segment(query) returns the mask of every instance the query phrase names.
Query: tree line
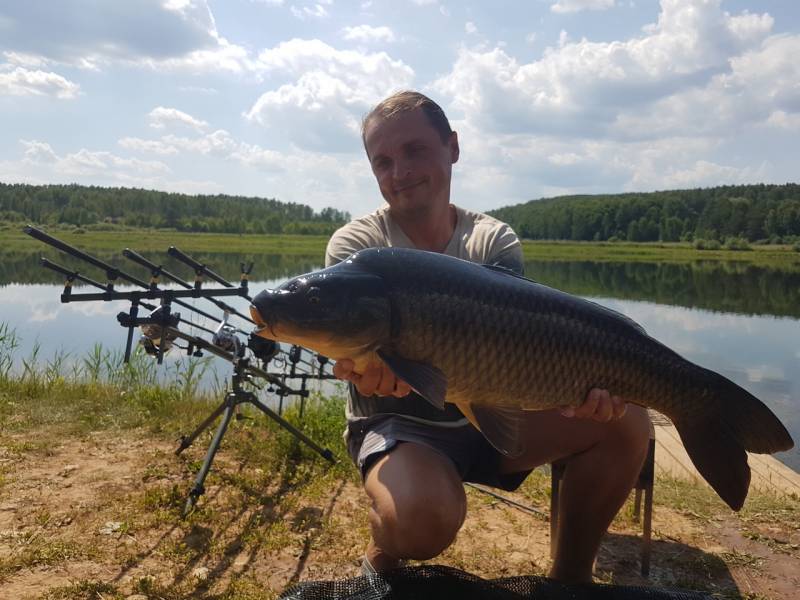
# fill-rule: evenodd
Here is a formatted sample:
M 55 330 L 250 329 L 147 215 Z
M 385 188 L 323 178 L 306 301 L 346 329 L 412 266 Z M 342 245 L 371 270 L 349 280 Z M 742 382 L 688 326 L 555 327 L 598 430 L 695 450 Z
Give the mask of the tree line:
M 800 184 L 773 185 L 758 184 L 656 192 L 555 197 L 502 208 L 488 212 L 493 216 L 510 224 L 521 237 L 529 239 L 549 239 L 599 241 L 627 240 L 635 242 L 717 240 L 723 242 L 732 238 L 739 238 L 753 242 L 788 243 L 800 241 Z
M 37 185 L 0 183 L 0 222 L 28 222 L 45 225 L 61 224 L 92 228 L 132 227 L 137 228 L 171 228 L 183 231 L 225 233 L 283 233 L 329 235 L 351 218 L 349 213 L 330 207 L 317 211 L 304 204 L 282 202 L 271 198 L 218 195 L 190 195 L 132 188 L 113 188 L 76 185 Z

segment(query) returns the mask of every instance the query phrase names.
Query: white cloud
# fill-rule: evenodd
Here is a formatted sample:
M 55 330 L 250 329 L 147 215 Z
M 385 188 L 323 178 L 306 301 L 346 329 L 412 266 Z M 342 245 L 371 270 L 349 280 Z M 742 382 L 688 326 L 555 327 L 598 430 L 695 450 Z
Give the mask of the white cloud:
M 238 145 L 233 139 L 229 132 L 220 129 L 208 134 L 193 138 L 171 135 L 166 135 L 157 140 L 147 140 L 139 138 L 127 137 L 119 140 L 118 144 L 122 147 L 135 152 L 152 153 L 162 155 L 173 155 L 182 152 L 190 152 L 226 158 L 238 149 Z
M 129 172 L 134 175 L 149 175 L 157 173 L 165 173 L 170 171 L 169 167 L 161 161 L 146 161 L 135 159 L 124 158 L 105 151 L 90 151 L 86 149 L 82 149 L 57 160 L 56 169 L 60 173 L 72 175 L 92 175 L 112 169 L 122 172 Z
M 11 64 L 29 68 L 38 68 L 46 66 L 49 61 L 43 57 L 32 54 L 22 53 L 10 51 L 4 51 L 3 55 L 7 61 Z
M 800 131 L 800 112 L 791 114 L 781 110 L 776 110 L 767 118 L 767 124 L 776 128 L 794 131 Z
M 386 26 L 373 27 L 368 25 L 358 25 L 360 26 L 346 27 L 344 29 L 343 36 L 345 40 L 364 43 L 381 42 L 390 43 L 395 41 L 395 36 L 392 30 Z
M 151 127 L 157 129 L 162 129 L 168 126 L 175 124 L 187 126 L 198 131 L 201 131 L 207 128 L 208 124 L 207 122 L 197 119 L 186 113 L 177 109 L 159 106 L 152 110 L 148 115 Z
M 52 163 L 57 161 L 57 156 L 49 144 L 32 140 L 19 140 L 25 149 L 24 156 L 24 160 L 34 163 Z
M 145 140 L 140 138 L 130 137 L 126 137 L 118 140 L 118 144 L 122 147 L 128 150 L 150 154 L 169 155 L 178 153 L 178 148 L 172 145 L 166 143 L 160 140 Z
M 574 13 L 589 10 L 607 10 L 615 6 L 615 0 L 558 0 L 550 6 L 550 11 L 557 13 Z
M 305 20 L 307 18 L 316 18 L 320 19 L 329 17 L 329 13 L 322 4 L 318 3 L 311 6 L 303 6 L 301 9 L 293 5 L 290 10 L 295 17 L 301 20 Z
M 63 156 L 57 155 L 48 143 L 35 140 L 19 140 L 25 149 L 23 163 L 43 167 L 49 165 L 55 173 L 63 175 L 105 175 L 116 172 L 130 176 L 160 174 L 169 172 L 169 167 L 161 161 L 146 161 L 121 157 L 105 151 L 92 151 L 85 149 Z
M 530 44 L 533 44 L 537 39 L 537 35 L 535 32 L 531 32 L 525 36 L 525 41 Z
M 294 39 L 260 53 L 259 65 L 268 72 L 276 71 L 293 77 L 294 81 L 263 93 L 245 114 L 248 119 L 268 127 L 272 134 L 280 134 L 305 149 L 338 151 L 359 150 L 358 131 L 361 117 L 373 105 L 392 91 L 410 86 L 414 72 L 401 61 L 393 60 L 385 52 L 367 53 L 350 50 L 338 50 L 319 40 L 306 40 Z
M 665 131 L 651 109 L 659 102 L 670 102 L 684 94 L 705 94 L 715 100 L 725 90 L 715 88 L 739 84 L 737 73 L 746 71 L 752 54 L 754 66 L 764 59 L 767 67 L 793 76 L 797 69 L 789 58 L 796 42 L 783 41 L 784 48 L 770 52 L 770 43 L 761 44 L 767 35 L 771 19 L 750 15 L 740 22 L 721 11 L 718 0 L 663 1 L 657 24 L 648 27 L 644 35 L 630 40 L 598 43 L 585 40 L 570 42 L 562 35 L 558 48 L 547 48 L 540 60 L 522 64 L 502 49 L 484 50 L 462 49 L 450 73 L 433 84 L 434 89 L 452 99 L 453 106 L 488 130 L 498 132 L 555 132 L 589 136 L 617 134 L 623 135 L 625 131 L 650 131 L 648 124 Z M 764 93 L 763 89 L 752 88 L 744 93 L 749 99 Z M 621 120 L 641 119 L 636 128 L 622 126 Z M 768 75 L 763 85 L 775 88 L 775 80 Z M 695 111 L 695 118 L 709 118 L 708 111 Z M 697 101 L 683 96 L 690 106 Z M 679 124 L 680 118 L 669 120 Z
M 470 21 L 465 24 L 465 32 L 468 34 L 474 34 L 478 31 L 476 25 L 472 22 Z
M 30 95 L 51 96 L 61 99 L 73 99 L 79 94 L 80 86 L 56 73 L 39 70 L 30 70 L 24 67 L 19 66 L 7 71 L 9 65 L 0 65 L 0 95 L 8 95 L 19 96 Z
M 246 70 L 247 51 L 229 43 L 220 36 L 206 0 L 140 0 L 136 2 L 110 3 L 100 0 L 62 0 L 56 3 L 38 2 L 7 3 L 4 7 L 8 23 L 3 33 L 2 45 L 15 55 L 29 57 L 27 61 L 36 60 L 69 65 L 84 69 L 100 70 L 117 63 L 167 68 L 210 69 L 237 71 Z

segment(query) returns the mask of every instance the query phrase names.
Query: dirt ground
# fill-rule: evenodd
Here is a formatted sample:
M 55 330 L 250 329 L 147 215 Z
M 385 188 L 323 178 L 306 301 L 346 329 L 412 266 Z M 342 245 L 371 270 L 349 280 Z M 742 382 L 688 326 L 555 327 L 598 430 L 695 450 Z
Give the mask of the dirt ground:
M 358 575 L 358 562 L 367 539 L 366 500 L 358 485 L 344 481 L 325 481 L 297 492 L 290 477 L 278 481 L 252 464 L 234 460 L 222 448 L 195 514 L 181 520 L 180 509 L 206 445 L 198 443 L 180 457 L 174 455 L 175 444 L 154 440 L 137 430 L 121 433 L 104 432 L 51 444 L 42 433 L 5 437 L 0 458 L 0 598 L 18 600 L 30 598 L 270 598 L 298 581 L 345 578 Z M 653 522 L 652 570 L 648 579 L 639 575 L 640 527 L 623 510 L 601 548 L 595 574 L 598 582 L 709 590 L 726 597 L 793 599 L 800 595 L 800 528 L 762 523 L 746 525 L 731 511 L 709 519 L 657 504 Z M 486 578 L 547 573 L 549 558 L 549 525 L 543 517 L 529 514 L 470 488 L 470 513 L 455 545 L 432 563 L 458 567 Z M 535 507 L 548 513 L 545 497 Z M 530 506 L 532 499 L 509 495 Z

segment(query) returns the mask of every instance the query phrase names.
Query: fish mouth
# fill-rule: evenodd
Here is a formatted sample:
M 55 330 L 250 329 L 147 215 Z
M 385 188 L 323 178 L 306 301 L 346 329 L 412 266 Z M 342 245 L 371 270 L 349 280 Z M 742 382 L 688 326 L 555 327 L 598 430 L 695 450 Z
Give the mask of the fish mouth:
M 259 336 L 269 339 L 276 340 L 275 325 L 277 321 L 273 318 L 268 317 L 265 319 L 257 308 L 251 304 L 249 308 L 251 318 L 255 324 L 254 333 Z

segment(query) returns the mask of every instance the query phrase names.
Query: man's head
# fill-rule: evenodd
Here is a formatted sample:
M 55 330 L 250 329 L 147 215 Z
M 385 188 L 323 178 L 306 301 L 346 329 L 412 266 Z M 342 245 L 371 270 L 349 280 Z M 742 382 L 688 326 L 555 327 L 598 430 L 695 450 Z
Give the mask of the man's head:
M 457 134 L 453 132 L 443 111 L 435 102 L 418 92 L 404 91 L 393 95 L 381 102 L 363 119 L 362 136 L 366 152 L 382 194 L 395 214 L 415 218 L 424 216 L 449 205 L 451 168 L 458 159 L 459 153 Z
M 453 132 L 448 119 L 441 107 L 428 97 L 418 92 L 407 90 L 393 94 L 376 105 L 362 120 L 362 140 L 366 148 L 366 131 L 368 126 L 373 120 L 390 119 L 402 113 L 419 109 L 425 114 L 431 126 L 438 132 L 443 144 L 447 142 Z

